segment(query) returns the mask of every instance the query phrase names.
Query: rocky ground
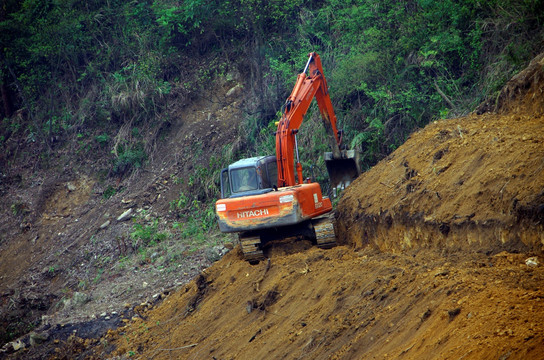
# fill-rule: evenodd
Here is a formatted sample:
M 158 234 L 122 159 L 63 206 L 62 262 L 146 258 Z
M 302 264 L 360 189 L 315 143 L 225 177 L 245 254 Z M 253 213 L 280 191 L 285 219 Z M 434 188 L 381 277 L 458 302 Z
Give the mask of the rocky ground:
M 183 220 L 179 218 L 179 211 L 172 211 L 172 202 L 210 179 L 194 177 L 193 182 L 188 181 L 195 170 L 207 167 L 213 154 L 220 154 L 225 144 L 237 137 L 237 124 L 240 118 L 240 85 L 234 80 L 220 82 L 201 97 L 180 100 L 171 107 L 171 120 L 161 125 L 146 166 L 132 173 L 119 176 L 106 174 L 110 166 L 106 160 L 109 151 L 91 143 L 80 149 L 62 147 L 55 150 L 58 156 L 50 161 L 46 170 L 34 162 L 36 149 L 29 143 L 15 144 L 12 138 L 7 142 L 6 153 L 12 158 L 0 157 L 1 172 L 0 187 L 0 260 L 0 337 L 2 345 L 38 327 L 60 324 L 73 326 L 127 311 L 143 303 L 152 302 L 163 293 L 184 285 L 228 251 L 223 244 L 233 240 L 215 230 L 197 237 L 184 236 Z M 138 236 L 131 235 L 139 228 L 142 233 Z M 161 131 L 170 135 L 160 138 Z M 29 345 L 28 334 L 23 342 Z

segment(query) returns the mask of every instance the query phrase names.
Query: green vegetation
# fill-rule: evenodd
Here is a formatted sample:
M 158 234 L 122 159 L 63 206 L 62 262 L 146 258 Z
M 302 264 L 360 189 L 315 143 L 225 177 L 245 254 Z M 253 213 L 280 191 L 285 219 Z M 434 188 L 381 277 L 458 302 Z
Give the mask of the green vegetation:
M 321 53 L 338 115 L 353 144 L 363 151 L 366 166 L 370 166 L 400 144 L 412 130 L 438 117 L 464 114 L 486 96 L 494 93 L 538 52 L 542 51 L 544 4 L 537 0 L 517 1 L 475 0 L 355 1 L 277 1 L 237 0 L 228 2 L 193 0 L 176 3 L 160 0 L 131 3 L 116 0 L 92 2 L 28 0 L 23 1 L 7 0 L 0 14 L 0 39 L 3 51 L 0 60 L 0 82 L 3 94 L 2 113 L 10 120 L 2 122 L 2 135 L 5 140 L 15 131 L 23 131 L 30 141 L 38 141 L 48 149 L 55 135 L 75 135 L 82 126 L 113 129 L 123 136 L 139 128 L 141 132 L 161 125 L 174 88 L 187 94 L 197 92 L 230 67 L 247 68 L 246 78 L 254 95 L 248 105 L 248 151 L 258 150 L 262 133 L 274 119 L 310 51 Z M 141 166 L 146 158 L 146 141 L 138 136 L 123 137 L 125 142 L 113 145 L 113 171 L 119 173 Z M 194 53 L 214 60 L 200 68 L 194 68 L 191 58 Z M 110 137 L 101 133 L 94 138 L 101 146 L 112 145 Z M 12 117 L 15 109 L 25 109 L 24 116 Z
M 218 171 L 232 159 L 250 155 L 274 153 L 274 140 L 271 134 L 279 112 L 310 52 L 315 51 L 321 55 L 336 112 L 348 143 L 362 152 L 364 168 L 370 167 L 400 145 L 413 130 L 437 118 L 464 115 L 486 97 L 495 94 L 511 76 L 524 67 L 532 57 L 544 50 L 544 2 L 537 0 L 386 1 L 376 0 L 272 1 L 250 0 L 218 1 L 192 0 L 178 2 L 151 0 L 137 2 L 111 1 L 6 0 L 0 10 L 0 87 L 2 93 L 0 111 L 0 141 L 5 144 L 13 137 L 42 148 L 40 159 L 45 165 L 49 155 L 57 149 L 57 141 L 76 144 L 77 154 L 84 156 L 96 148 L 110 158 L 109 176 L 121 177 L 145 165 L 152 149 L 170 123 L 169 104 L 201 96 L 214 80 L 227 78 L 232 68 L 241 73 L 247 94 L 243 109 L 247 115 L 243 122 L 245 138 L 238 153 L 213 154 L 210 165 L 198 165 L 184 179 L 172 179 L 184 189 L 170 207 L 181 221 L 175 228 L 183 237 L 205 237 L 213 222 L 213 201 L 218 192 Z M 315 107 L 310 110 L 299 139 L 304 165 L 319 174 L 324 168 L 321 154 L 327 147 Z M 133 241 L 150 242 L 160 232 L 152 224 L 135 226 Z M 196 158 L 205 153 L 201 143 L 195 143 L 193 153 Z M 103 192 L 106 199 L 115 194 L 113 187 Z M 14 215 L 22 210 L 12 207 Z
M 102 195 L 105 200 L 106 200 L 113 196 L 117 193 L 117 191 L 114 187 L 110 185 L 104 191 Z
M 149 225 L 143 225 L 135 222 L 133 231 L 130 235 L 133 240 L 133 248 L 139 248 L 141 244 L 145 246 L 149 245 L 152 246 L 168 237 L 166 233 L 158 231 L 158 219 L 154 219 Z

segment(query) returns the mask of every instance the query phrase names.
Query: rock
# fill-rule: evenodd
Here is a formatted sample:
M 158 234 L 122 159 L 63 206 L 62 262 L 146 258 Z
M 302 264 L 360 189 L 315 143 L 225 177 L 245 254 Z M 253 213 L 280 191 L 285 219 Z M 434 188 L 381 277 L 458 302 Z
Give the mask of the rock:
M 82 306 L 83 305 L 91 300 L 89 296 L 89 295 L 86 294 L 81 292 L 74 292 L 71 302 L 74 307 Z
M 72 303 L 71 299 L 64 299 L 63 302 L 65 311 L 66 310 L 70 310 L 72 307 Z
M 132 208 L 130 208 L 120 215 L 117 219 L 117 221 L 124 221 L 129 220 L 132 216 Z
M 107 220 L 107 221 L 103 223 L 100 227 L 100 229 L 104 229 L 108 226 L 110 225 L 110 220 Z
M 64 309 L 68 310 L 79 307 L 83 306 L 85 304 L 90 301 L 90 297 L 87 294 L 79 292 L 75 292 L 72 297 L 72 298 L 64 300 Z
M 8 343 L 11 345 L 13 349 L 13 351 L 17 351 L 25 348 L 25 344 L 24 343 L 22 340 L 19 339 L 15 341 Z
M 100 317 L 105 317 L 108 315 L 106 314 L 108 313 L 104 312 L 100 314 Z
M 227 91 L 226 96 L 227 97 L 239 97 L 239 96 L 242 92 L 242 85 L 240 84 L 238 84 L 236 85 Z
M 67 190 L 71 192 L 76 190 L 76 186 L 72 183 L 70 182 L 69 181 L 66 185 Z
M 211 262 L 213 262 L 217 261 L 223 257 L 229 250 L 228 248 L 222 245 L 218 245 L 213 247 L 206 249 L 205 254 L 206 258 Z
M 30 345 L 33 346 L 44 343 L 44 342 L 48 340 L 49 336 L 50 335 L 46 332 L 42 332 L 40 333 L 36 332 L 32 332 L 29 337 L 30 337 Z
M 530 267 L 535 267 L 539 265 L 538 257 L 534 256 L 535 257 L 530 257 L 525 260 L 525 264 Z

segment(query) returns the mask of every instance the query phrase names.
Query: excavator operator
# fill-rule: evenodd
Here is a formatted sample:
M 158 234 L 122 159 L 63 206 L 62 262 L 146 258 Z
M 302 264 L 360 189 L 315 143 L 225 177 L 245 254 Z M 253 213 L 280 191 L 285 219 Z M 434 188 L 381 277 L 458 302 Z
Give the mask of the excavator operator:
M 241 184 L 237 191 L 245 191 L 254 190 L 258 188 L 258 185 L 256 180 L 256 176 L 255 169 L 253 168 L 249 168 L 241 170 L 238 171 L 238 175 L 240 180 L 240 184 Z

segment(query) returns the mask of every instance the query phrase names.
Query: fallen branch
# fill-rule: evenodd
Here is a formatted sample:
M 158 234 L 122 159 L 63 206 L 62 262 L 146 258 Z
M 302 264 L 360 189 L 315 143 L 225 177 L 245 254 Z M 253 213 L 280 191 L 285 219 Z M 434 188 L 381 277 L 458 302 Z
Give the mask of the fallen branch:
M 451 100 L 439 87 L 436 81 L 434 81 L 434 85 L 436 89 L 439 94 L 448 104 L 454 111 L 456 107 L 455 106 Z

